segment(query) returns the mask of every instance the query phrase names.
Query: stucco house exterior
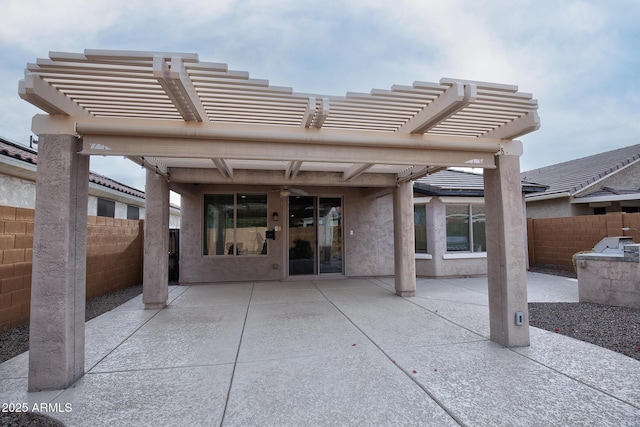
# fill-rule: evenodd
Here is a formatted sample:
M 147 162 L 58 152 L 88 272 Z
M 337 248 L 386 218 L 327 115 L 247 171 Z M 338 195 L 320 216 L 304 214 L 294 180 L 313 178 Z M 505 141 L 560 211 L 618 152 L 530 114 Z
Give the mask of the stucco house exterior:
M 418 276 L 429 277 L 474 276 L 487 274 L 487 246 L 484 183 L 482 174 L 462 170 L 446 169 L 418 179 L 413 183 L 414 199 L 415 243 L 416 272 Z M 546 187 L 524 181 L 521 184 L 523 205 L 525 195 L 545 191 Z
M 536 169 L 521 173 L 521 179 L 548 186 L 545 192 L 528 194 L 525 199 L 527 218 L 546 218 L 604 214 L 614 212 L 640 212 L 640 144 L 626 147 Z
M 0 137 L 0 206 L 7 206 L 34 209 L 36 204 L 36 174 L 38 159 L 38 152 L 34 149 Z M 144 192 L 138 190 L 96 173 L 90 172 L 89 178 L 87 214 L 93 216 L 101 216 L 124 219 L 144 219 L 145 209 Z M 176 229 L 180 227 L 180 212 L 178 206 L 171 206 L 170 219 L 170 228 Z
M 327 277 L 394 275 L 397 296 L 410 297 L 415 294 L 416 278 L 413 181 L 444 167 L 483 167 L 491 339 L 507 347 L 529 345 L 528 321 L 513 323 L 516 312 L 527 318 L 526 266 L 519 158 L 524 148 L 517 138 L 539 128 L 536 99 L 512 85 L 444 78 L 436 83 L 417 81 L 408 86 L 397 85 L 388 90 L 332 96 L 297 93 L 290 88 L 277 87 L 219 63 L 201 62 L 197 54 L 179 53 L 87 50 L 81 53 L 53 52 L 29 65 L 18 89 L 21 97 L 44 111 L 33 118 L 32 131 L 40 137 L 34 245 L 43 249 L 33 268 L 29 390 L 68 387 L 84 373 L 84 319 L 73 315 L 82 311 L 83 232 L 87 199 L 88 158 L 93 155 L 124 156 L 147 169 L 144 242 L 143 302 L 148 309 L 162 309 L 168 304 L 167 256 L 170 189 L 181 194 L 180 283 L 321 279 Z M 58 215 L 37 215 L 43 209 L 54 209 Z M 52 342 L 50 330 L 66 331 Z M 56 310 L 49 310 L 52 295 L 56 295 Z M 52 187 L 51 181 L 67 183 Z

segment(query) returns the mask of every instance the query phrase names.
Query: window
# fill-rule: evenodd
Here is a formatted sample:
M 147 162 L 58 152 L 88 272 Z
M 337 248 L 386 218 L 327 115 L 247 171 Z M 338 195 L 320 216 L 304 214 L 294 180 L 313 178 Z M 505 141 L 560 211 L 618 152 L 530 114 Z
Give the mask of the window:
M 130 205 L 127 205 L 127 219 L 132 220 L 139 220 L 139 207 Z
M 115 202 L 109 200 L 98 198 L 97 212 L 97 216 L 108 217 L 115 218 Z
M 464 205 L 452 204 L 446 206 L 447 252 L 486 252 L 485 212 L 484 205 L 480 204 L 474 204 Z
M 267 255 L 267 246 L 265 238 L 267 227 L 267 194 L 256 194 L 239 193 L 231 194 L 205 195 L 204 206 L 204 228 L 203 255 L 226 255 L 230 256 L 253 255 Z
M 420 254 L 428 254 L 427 239 L 426 204 L 415 204 L 414 207 L 414 221 L 415 243 L 415 253 Z

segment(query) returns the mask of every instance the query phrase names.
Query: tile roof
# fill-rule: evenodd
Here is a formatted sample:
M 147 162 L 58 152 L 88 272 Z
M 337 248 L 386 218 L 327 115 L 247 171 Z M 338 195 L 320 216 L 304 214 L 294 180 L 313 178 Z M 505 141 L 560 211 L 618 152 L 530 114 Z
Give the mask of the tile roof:
M 414 181 L 414 191 L 427 195 L 438 196 L 459 196 L 484 197 L 484 178 L 482 174 L 474 173 L 460 170 L 446 169 L 424 177 Z M 523 192 L 527 193 L 544 191 L 546 187 L 542 185 L 521 181 Z
M 521 179 L 549 186 L 546 192 L 536 195 L 534 197 L 550 195 L 574 195 L 583 189 L 631 164 L 640 160 L 640 144 L 630 146 L 590 156 L 556 164 L 520 173 Z
M 22 145 L 0 137 L 0 156 L 4 156 L 9 157 L 32 164 L 37 164 L 37 151 Z M 96 184 L 112 189 L 119 192 L 143 199 L 145 198 L 144 192 L 128 186 L 105 176 L 90 171 L 90 176 L 89 181 Z
M 33 164 L 37 164 L 37 152 L 34 150 L 25 146 L 0 138 L 0 155 L 11 157 L 20 160 Z

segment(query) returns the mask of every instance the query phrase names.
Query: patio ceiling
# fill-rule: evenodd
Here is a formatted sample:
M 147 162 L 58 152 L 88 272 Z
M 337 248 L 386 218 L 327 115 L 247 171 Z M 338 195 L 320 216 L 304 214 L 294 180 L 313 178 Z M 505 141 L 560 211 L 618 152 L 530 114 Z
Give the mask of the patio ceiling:
M 267 184 L 286 184 L 306 176 L 309 184 L 325 184 L 385 186 L 399 181 L 418 178 L 431 171 L 450 166 L 494 167 L 494 156 L 499 153 L 521 154 L 521 144 L 513 139 L 538 129 L 537 101 L 528 93 L 519 92 L 517 86 L 444 78 L 437 83 L 416 81 L 410 86 L 395 85 L 389 90 L 374 89 L 369 93 L 347 93 L 345 97 L 296 93 L 291 88 L 272 86 L 265 80 L 250 78 L 247 72 L 228 70 L 226 64 L 201 62 L 196 54 L 179 53 L 86 50 L 82 53 L 50 52 L 49 57 L 27 65 L 25 79 L 20 82 L 19 95 L 48 114 L 35 116 L 32 129 L 36 134 L 57 133 L 76 134 L 83 138 L 83 154 L 125 156 L 138 163 L 171 175 L 172 182 L 254 182 L 269 178 Z

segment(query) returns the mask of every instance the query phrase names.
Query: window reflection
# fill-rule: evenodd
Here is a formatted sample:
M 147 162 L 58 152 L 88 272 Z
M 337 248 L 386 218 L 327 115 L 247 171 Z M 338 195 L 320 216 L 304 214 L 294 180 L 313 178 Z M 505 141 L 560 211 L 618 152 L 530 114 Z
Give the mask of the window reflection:
M 467 205 L 449 204 L 446 207 L 447 252 L 486 252 L 485 209 L 483 204 L 471 204 Z
M 267 255 L 267 246 L 265 238 L 267 227 L 267 194 L 259 194 L 239 193 L 237 194 L 223 194 L 205 195 L 204 206 L 204 228 L 203 255 Z

